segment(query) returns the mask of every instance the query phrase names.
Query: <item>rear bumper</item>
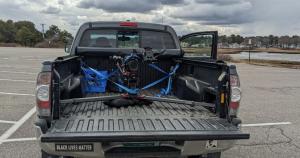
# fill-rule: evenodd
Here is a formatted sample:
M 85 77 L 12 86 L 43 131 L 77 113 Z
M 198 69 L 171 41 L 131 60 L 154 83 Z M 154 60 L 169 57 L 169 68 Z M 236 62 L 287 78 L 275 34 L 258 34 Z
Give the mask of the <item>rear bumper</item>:
M 41 128 L 38 126 L 36 126 L 37 136 L 39 140 L 41 149 L 50 154 L 57 155 L 79 157 L 101 158 L 108 157 L 131 157 L 129 158 L 144 156 L 142 157 L 153 156 L 151 157 L 160 156 L 169 157 L 197 155 L 224 151 L 234 146 L 237 139 L 248 139 L 250 134 L 245 134 L 238 131 L 232 131 L 227 133 L 223 131 L 221 132 L 212 131 L 200 132 L 191 132 L 190 134 L 184 133 L 168 134 L 168 135 L 161 133 L 161 136 L 157 133 L 149 134 L 143 133 L 145 134 L 132 133 L 114 134 L 108 133 L 105 135 L 100 135 L 83 133 L 79 134 L 74 133 L 62 134 L 43 134 Z M 154 141 L 158 144 L 159 148 L 164 148 L 166 147 L 172 149 L 172 151 L 155 152 L 143 151 L 138 150 L 137 152 L 133 151 L 125 153 L 116 153 L 110 152 L 114 149 L 120 148 L 124 147 L 124 142 L 148 142 L 150 141 Z M 59 144 L 92 144 L 94 150 L 87 152 L 69 152 L 56 151 L 55 146 L 55 145 Z M 211 148 L 207 146 L 208 140 L 216 140 L 217 146 Z M 152 147 L 146 147 L 150 149 Z M 100 143 L 105 142 L 107 143 Z
M 111 145 L 105 145 L 101 143 L 97 142 L 92 143 L 94 151 L 86 152 L 63 152 L 59 151 L 59 152 L 55 150 L 55 145 L 60 143 L 46 143 L 40 142 L 41 149 L 50 154 L 62 156 L 84 157 L 91 158 L 98 158 L 121 157 L 126 158 L 145 157 L 181 157 L 195 155 L 200 155 L 209 153 L 222 152 L 234 146 L 235 144 L 235 140 L 221 140 L 217 142 L 218 146 L 214 148 L 209 149 L 206 147 L 207 141 L 185 141 L 183 145 L 177 145 L 172 142 L 167 142 L 159 141 L 159 148 L 163 148 L 167 147 L 172 149 L 175 151 L 162 151 L 148 152 L 148 150 L 143 151 L 139 150 L 131 150 L 132 152 L 119 153 L 115 153 L 111 152 L 111 150 L 123 147 L 123 143 L 119 142 L 116 142 Z M 62 143 L 65 144 L 90 144 L 90 142 L 74 142 L 72 143 Z

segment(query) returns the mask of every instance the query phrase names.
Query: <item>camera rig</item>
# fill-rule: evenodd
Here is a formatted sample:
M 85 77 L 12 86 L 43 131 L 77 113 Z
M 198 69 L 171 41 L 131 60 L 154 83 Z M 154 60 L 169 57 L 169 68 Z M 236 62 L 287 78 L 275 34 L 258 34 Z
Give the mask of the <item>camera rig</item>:
M 155 51 L 150 48 L 145 48 L 140 51 L 140 52 L 135 49 L 132 51 L 134 52 L 129 55 L 121 56 L 117 56 L 115 55 L 111 57 L 114 61 L 121 75 L 121 79 L 126 86 L 131 89 L 137 89 L 137 87 L 139 83 L 139 68 L 141 63 L 146 62 L 151 63 L 151 66 L 157 69 L 159 68 L 157 67 L 156 67 L 152 64 L 158 60 L 157 57 L 163 53 L 165 52 L 165 50 L 159 51 Z
M 112 58 L 115 62 L 118 70 L 119 70 L 122 82 L 125 83 L 126 86 L 131 89 L 136 89 L 139 81 L 138 71 L 139 69 L 140 59 L 141 58 L 134 54 L 131 54 L 131 55 L 123 57 L 119 56 L 113 56 Z
M 172 86 L 172 79 L 176 72 L 179 67 L 178 63 L 170 68 L 170 72 L 166 72 L 154 63 L 158 60 L 159 55 L 163 54 L 166 50 L 158 51 L 154 51 L 150 48 L 146 48 L 141 51 L 133 50 L 132 54 L 128 54 L 121 56 L 120 54 L 119 56 L 115 55 L 109 58 L 114 60 L 117 68 L 106 77 L 106 79 L 121 89 L 124 93 L 118 98 L 106 101 L 105 104 L 118 107 L 123 106 L 135 105 L 144 104 L 150 104 L 151 102 L 143 96 L 138 93 L 141 91 L 150 88 L 158 84 L 167 79 L 168 79 L 168 83 L 166 88 L 162 88 L 160 94 L 157 96 L 163 95 L 167 95 L 171 92 Z M 141 88 L 138 87 L 139 83 L 139 68 L 141 63 L 148 64 L 148 66 L 164 74 L 164 77 L 150 83 Z M 122 82 L 122 83 L 111 80 L 110 77 L 115 75 L 118 74 L 119 78 Z M 103 77 L 98 71 L 92 68 L 88 68 L 92 71 L 98 76 Z

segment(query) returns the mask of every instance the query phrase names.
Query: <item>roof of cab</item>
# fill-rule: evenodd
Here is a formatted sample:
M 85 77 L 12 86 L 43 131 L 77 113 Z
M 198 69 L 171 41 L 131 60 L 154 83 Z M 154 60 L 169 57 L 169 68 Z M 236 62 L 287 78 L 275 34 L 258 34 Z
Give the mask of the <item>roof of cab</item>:
M 82 26 L 87 26 L 87 25 L 91 28 L 110 28 L 114 27 L 114 28 L 118 27 L 123 28 L 130 28 L 130 26 L 123 26 L 120 24 L 125 23 L 134 23 L 137 25 L 133 28 L 147 29 L 162 30 L 168 31 L 169 30 L 173 30 L 172 26 L 159 24 L 151 23 L 138 22 L 122 21 L 96 21 L 94 22 L 88 22 L 83 24 Z

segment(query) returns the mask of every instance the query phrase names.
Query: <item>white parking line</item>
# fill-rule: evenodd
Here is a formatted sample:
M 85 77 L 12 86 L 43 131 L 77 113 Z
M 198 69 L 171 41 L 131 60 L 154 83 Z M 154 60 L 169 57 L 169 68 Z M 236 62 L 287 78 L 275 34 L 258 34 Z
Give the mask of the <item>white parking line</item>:
M 278 122 L 274 123 L 264 123 L 250 124 L 243 124 L 240 126 L 245 127 L 254 127 L 267 126 L 282 125 L 288 125 L 293 123 L 290 122 Z
M 17 142 L 30 141 L 35 141 L 38 139 L 34 137 L 31 138 L 22 138 L 10 139 L 2 140 L 4 141 L 0 142 L 1 145 L 1 143 L 12 142 Z
M 0 60 L 24 60 L 35 61 L 39 61 L 52 60 L 50 59 L 36 58 L 0 58 Z
M 0 71 L 0 73 L 8 73 L 19 74 L 23 74 L 36 75 L 37 73 L 26 72 L 22 72 L 10 71 Z
M 24 82 L 31 83 L 35 83 L 35 81 L 24 80 L 20 80 L 6 79 L 0 79 L 0 81 L 5 81 L 18 82 Z
M 0 144 L 2 144 L 2 142 L 6 141 L 14 132 L 18 130 L 19 127 L 21 127 L 21 125 L 25 123 L 36 111 L 36 108 L 35 107 L 33 108 L 29 111 L 19 120 L 4 133 L 0 136 Z
M 18 67 L 7 65 L 0 65 L 0 68 L 5 68 L 10 69 L 8 68 L 15 69 L 19 69 L 24 68 L 22 69 L 26 68 L 25 69 L 37 70 L 41 70 L 41 68 L 34 67 L 30 67 L 26 66 L 28 67 L 22 66 L 18 66 Z
M 0 123 L 15 124 L 16 122 L 17 121 L 12 121 L 0 120 Z
M 30 94 L 18 93 L 14 93 L 4 92 L 0 92 L 0 96 L 1 94 L 4 95 L 10 95 L 23 96 L 36 96 L 34 94 Z

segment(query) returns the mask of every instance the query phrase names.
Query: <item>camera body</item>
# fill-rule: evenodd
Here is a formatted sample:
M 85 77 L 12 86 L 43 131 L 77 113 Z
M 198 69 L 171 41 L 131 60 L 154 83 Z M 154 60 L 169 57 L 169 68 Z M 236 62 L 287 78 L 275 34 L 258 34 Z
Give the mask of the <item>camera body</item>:
M 140 57 L 134 54 L 132 54 L 124 57 L 118 56 L 113 56 L 113 58 L 116 62 L 116 64 L 121 73 L 121 79 L 124 84 L 128 86 L 126 87 L 133 89 L 137 88 L 139 81 L 138 73 L 141 59 L 140 58 Z
M 124 66 L 125 74 L 123 74 L 124 78 L 124 82 L 128 84 L 126 85 L 130 88 L 137 88 L 139 79 L 138 76 L 139 64 L 140 62 L 138 56 L 130 55 L 132 56 L 125 57 L 124 64 Z

